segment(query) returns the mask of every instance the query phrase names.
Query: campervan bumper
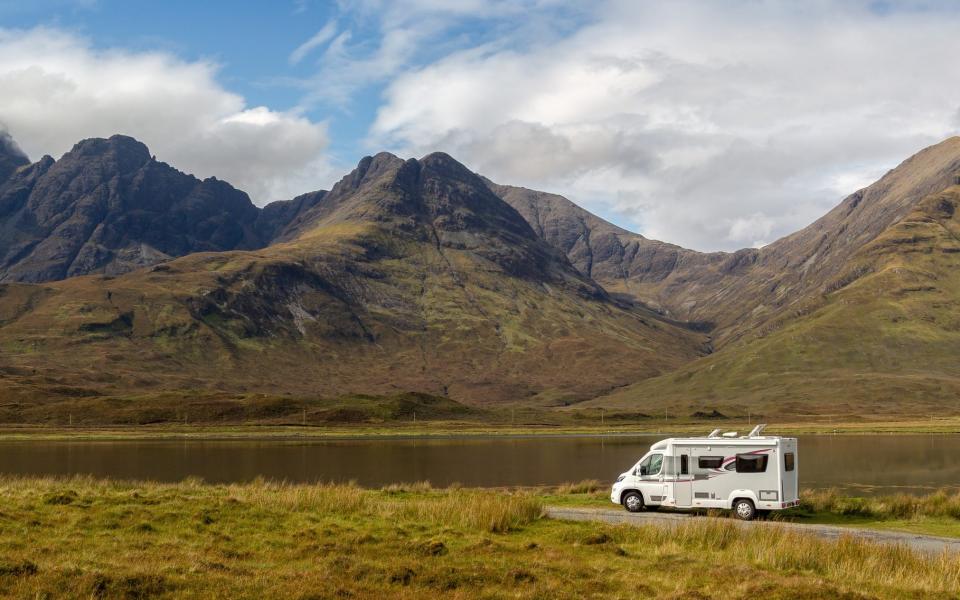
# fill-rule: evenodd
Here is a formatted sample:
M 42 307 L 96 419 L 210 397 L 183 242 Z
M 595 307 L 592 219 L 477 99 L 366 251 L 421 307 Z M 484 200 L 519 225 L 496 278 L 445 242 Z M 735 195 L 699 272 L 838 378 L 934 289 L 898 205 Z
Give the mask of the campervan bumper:
M 613 485 L 611 491 L 610 499 L 612 503 L 616 504 L 620 504 L 624 476 L 620 476 L 617 481 Z

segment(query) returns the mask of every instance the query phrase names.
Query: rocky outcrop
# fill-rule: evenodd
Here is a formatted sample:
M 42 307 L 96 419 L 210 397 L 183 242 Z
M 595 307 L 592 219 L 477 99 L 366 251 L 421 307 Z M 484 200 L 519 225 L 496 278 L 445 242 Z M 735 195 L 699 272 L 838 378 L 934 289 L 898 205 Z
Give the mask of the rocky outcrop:
M 19 165 L 0 188 L 0 281 L 41 282 L 94 273 L 114 275 L 195 252 L 262 248 L 270 243 L 276 233 L 322 197 L 321 193 L 258 210 L 244 193 L 215 178 L 200 180 L 153 158 L 145 145 L 131 138 L 119 135 L 106 139 L 83 140 L 57 162 L 47 156 L 30 166 L 25 157 L 12 153 L 7 139 L 5 159 L 0 158 L 0 177 L 5 163 Z
M 325 196 L 327 192 L 322 190 L 300 195 L 293 199 L 273 202 L 262 208 L 254 224 L 255 231 L 259 239 L 271 242 L 284 236 L 285 232 L 289 229 L 298 227 L 299 222 L 303 215 L 318 204 Z
M 0 185 L 20 168 L 29 164 L 29 159 L 6 132 L 0 131 Z

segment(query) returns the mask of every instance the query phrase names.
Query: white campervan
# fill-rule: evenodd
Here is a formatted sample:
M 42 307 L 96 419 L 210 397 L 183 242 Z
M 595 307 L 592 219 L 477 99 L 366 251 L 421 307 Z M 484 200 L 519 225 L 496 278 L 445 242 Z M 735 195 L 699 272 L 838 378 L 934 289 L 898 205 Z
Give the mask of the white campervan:
M 628 511 L 637 512 L 647 507 L 667 507 L 681 509 L 717 508 L 734 510 L 737 517 L 746 520 L 753 519 L 758 511 L 777 510 L 795 506 L 799 503 L 797 439 L 761 435 L 764 425 L 758 425 L 746 436 L 739 436 L 734 432 L 722 434 L 716 429 L 706 437 L 672 438 L 656 442 L 631 470 L 620 475 L 612 487 L 611 502 L 625 506 Z

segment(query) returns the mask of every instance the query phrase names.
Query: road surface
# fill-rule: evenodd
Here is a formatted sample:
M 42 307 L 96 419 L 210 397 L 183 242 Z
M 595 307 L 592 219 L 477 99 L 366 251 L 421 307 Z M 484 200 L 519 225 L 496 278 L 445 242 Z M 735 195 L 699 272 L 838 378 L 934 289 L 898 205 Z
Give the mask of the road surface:
M 747 522 L 729 518 L 729 521 L 743 527 L 779 527 L 798 530 L 822 538 L 835 540 L 844 535 L 851 535 L 877 543 L 905 545 L 915 550 L 931 554 L 939 554 L 945 551 L 960 553 L 960 539 L 924 535 L 900 532 L 815 524 L 802 524 L 772 521 L 755 521 Z M 588 521 L 616 524 L 643 525 L 676 525 L 701 519 L 714 519 L 718 517 L 701 516 L 672 512 L 652 512 L 630 513 L 624 510 L 556 507 L 549 505 L 546 509 L 546 517 L 559 520 Z

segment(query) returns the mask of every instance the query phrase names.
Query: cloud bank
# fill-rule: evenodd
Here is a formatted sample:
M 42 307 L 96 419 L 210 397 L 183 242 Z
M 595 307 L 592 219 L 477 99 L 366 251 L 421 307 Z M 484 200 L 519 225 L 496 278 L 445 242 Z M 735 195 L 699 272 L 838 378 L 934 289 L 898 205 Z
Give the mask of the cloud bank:
M 443 149 L 497 181 L 557 191 L 648 236 L 703 250 L 730 249 L 767 243 L 808 224 L 848 194 L 876 178 L 910 154 L 957 131 L 960 111 L 960 73 L 954 63 L 960 52 L 958 12 L 932 2 L 888 4 L 820 0 L 804 3 L 780 1 L 719 3 L 702 1 L 640 2 L 629 0 L 598 3 L 594 21 L 568 35 L 537 38 L 537 32 L 513 32 L 524 40 L 462 49 L 392 79 L 370 134 L 370 147 L 387 147 L 412 156 Z
M 87 39 L 59 30 L 41 28 L 25 31 L 0 30 L 0 121 L 33 160 L 47 153 L 57 158 L 81 139 L 122 133 L 136 137 L 148 145 L 157 158 L 200 177 L 217 176 L 248 192 L 258 204 L 316 188 L 330 177 L 322 154 L 329 143 L 325 124 L 292 113 L 278 112 L 265 107 L 249 107 L 241 96 L 227 91 L 216 81 L 217 65 L 209 62 L 186 62 L 166 53 L 94 49 Z

